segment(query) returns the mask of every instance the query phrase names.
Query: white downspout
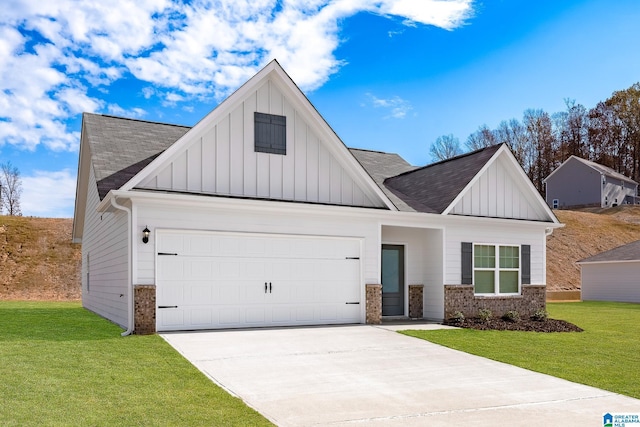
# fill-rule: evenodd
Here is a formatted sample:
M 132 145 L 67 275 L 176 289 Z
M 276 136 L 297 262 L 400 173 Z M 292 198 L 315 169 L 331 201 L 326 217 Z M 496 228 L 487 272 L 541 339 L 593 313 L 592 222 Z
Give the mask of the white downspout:
M 126 336 L 132 334 L 134 329 L 133 295 L 132 274 L 132 268 L 133 248 L 131 235 L 132 231 L 132 216 L 131 209 L 117 203 L 115 195 L 111 199 L 111 204 L 114 208 L 125 211 L 127 214 L 127 238 L 129 255 L 127 263 L 128 293 L 128 321 L 127 330 L 122 333 L 121 336 Z

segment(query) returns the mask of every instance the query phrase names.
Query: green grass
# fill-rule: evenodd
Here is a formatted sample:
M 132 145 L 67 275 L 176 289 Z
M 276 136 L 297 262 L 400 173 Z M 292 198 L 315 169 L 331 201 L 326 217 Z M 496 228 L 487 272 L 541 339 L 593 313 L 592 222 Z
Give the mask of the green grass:
M 121 328 L 85 310 L 77 303 L 21 302 L 0 302 L 0 425 L 5 426 L 170 426 L 271 425 L 262 416 L 215 385 L 158 336 L 138 336 L 120 337 Z
M 640 398 L 640 304 L 597 302 L 582 302 L 578 303 L 553 303 L 546 305 L 551 318 L 566 320 L 584 329 L 582 333 L 536 333 L 532 332 L 459 330 L 413 331 L 403 331 L 404 334 L 420 338 L 455 349 L 558 377 L 633 397 Z

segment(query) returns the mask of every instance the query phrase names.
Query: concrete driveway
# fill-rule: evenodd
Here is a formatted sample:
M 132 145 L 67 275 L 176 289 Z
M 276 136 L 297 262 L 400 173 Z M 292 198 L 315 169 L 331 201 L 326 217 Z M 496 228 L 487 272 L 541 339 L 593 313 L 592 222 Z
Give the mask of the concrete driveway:
M 548 426 L 602 426 L 602 413 L 640 413 L 640 400 L 585 386 L 449 349 L 421 340 L 397 334 L 394 330 L 408 327 L 354 325 L 350 326 L 221 331 L 162 334 L 163 338 L 215 382 L 244 401 L 279 426 L 342 426 L 346 425 L 443 426 L 493 426 L 497 425 Z

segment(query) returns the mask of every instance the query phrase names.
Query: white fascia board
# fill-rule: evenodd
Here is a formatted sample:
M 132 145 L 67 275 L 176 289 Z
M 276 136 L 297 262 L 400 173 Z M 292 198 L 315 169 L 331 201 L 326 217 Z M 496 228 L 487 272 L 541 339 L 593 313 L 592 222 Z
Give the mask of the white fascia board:
M 292 213 L 303 215 L 336 216 L 373 219 L 378 220 L 381 226 L 397 226 L 419 228 L 444 229 L 448 226 L 467 226 L 472 227 L 497 226 L 518 228 L 522 227 L 540 229 L 559 228 L 564 224 L 551 224 L 547 222 L 483 217 L 452 216 L 417 212 L 391 211 L 384 209 L 315 204 L 283 201 L 261 200 L 213 196 L 206 196 L 195 194 L 182 194 L 136 190 L 128 191 L 114 190 L 109 192 L 98 208 L 99 212 L 109 211 L 111 207 L 111 198 L 122 199 L 129 199 L 137 206 L 147 203 L 160 203 L 187 208 L 189 207 L 207 209 L 236 209 L 253 210 L 257 212 Z
M 89 146 L 86 140 L 86 133 L 83 122 L 80 144 L 76 186 L 76 193 L 74 207 L 74 215 L 72 229 L 72 243 L 81 243 L 83 235 L 88 189 L 91 159 L 91 155 Z
M 585 265 L 607 264 L 620 264 L 639 263 L 640 265 L 640 260 L 611 260 L 607 261 L 577 261 L 576 264 L 580 266 Z
M 295 202 L 295 201 L 243 198 L 208 195 L 149 191 L 143 190 L 111 190 L 96 208 L 98 212 L 111 211 L 111 199 L 116 198 L 117 200 L 128 199 L 138 204 L 143 203 L 162 203 L 175 206 L 201 208 L 214 208 L 221 207 L 254 210 L 258 212 L 299 212 L 306 215 L 316 213 L 321 215 L 332 214 L 344 216 L 367 217 L 378 217 L 385 214 L 398 214 L 402 212 L 392 211 L 382 208 L 372 208 Z M 415 213 L 422 216 L 429 215 L 436 217 L 440 215 Z

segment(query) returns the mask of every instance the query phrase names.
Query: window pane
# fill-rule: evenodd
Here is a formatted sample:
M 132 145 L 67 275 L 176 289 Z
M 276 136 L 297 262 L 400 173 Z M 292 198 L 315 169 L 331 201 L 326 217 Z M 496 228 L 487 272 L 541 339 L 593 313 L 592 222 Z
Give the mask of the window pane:
M 515 246 L 502 246 L 499 248 L 500 256 L 500 268 L 519 268 L 519 247 Z
M 495 246 L 485 245 L 475 245 L 474 250 L 474 260 L 475 268 L 495 268 Z
M 396 249 L 382 249 L 382 293 L 392 293 L 399 292 L 401 285 L 399 279 L 400 251 Z
M 474 284 L 475 282 L 475 293 L 479 294 L 482 293 L 495 293 L 495 271 L 475 271 Z
M 500 293 L 518 293 L 518 271 L 501 271 L 499 274 L 500 279 L 499 290 Z

